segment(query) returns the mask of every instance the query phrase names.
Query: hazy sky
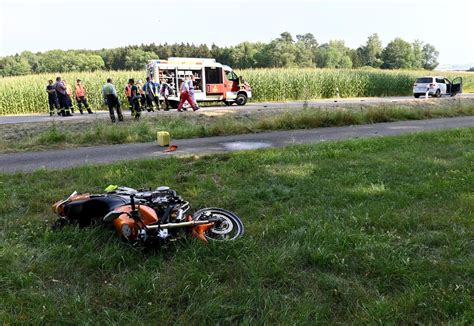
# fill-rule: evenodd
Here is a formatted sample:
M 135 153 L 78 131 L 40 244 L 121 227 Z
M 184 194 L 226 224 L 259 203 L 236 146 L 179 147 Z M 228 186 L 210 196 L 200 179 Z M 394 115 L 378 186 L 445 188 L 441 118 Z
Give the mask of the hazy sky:
M 35 52 L 56 49 L 98 49 L 145 43 L 171 43 L 180 42 L 216 44 L 220 46 L 234 45 L 243 41 L 269 41 L 285 30 L 294 35 L 308 32 L 313 33 L 320 44 L 336 39 L 343 39 L 349 47 L 355 48 L 365 43 L 370 34 L 377 32 L 385 45 L 396 36 L 410 42 L 416 39 L 432 44 L 440 51 L 439 62 L 443 64 L 459 64 L 474 63 L 474 0 L 453 1 L 443 0 L 358 0 L 296 0 L 290 1 L 268 0 L 203 0 L 199 1 L 125 0 L 0 0 L 0 57 L 27 50 Z

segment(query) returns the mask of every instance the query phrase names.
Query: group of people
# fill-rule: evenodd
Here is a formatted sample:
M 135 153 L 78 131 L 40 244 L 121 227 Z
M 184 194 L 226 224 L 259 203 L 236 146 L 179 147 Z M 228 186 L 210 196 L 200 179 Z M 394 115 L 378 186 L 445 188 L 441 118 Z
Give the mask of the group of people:
M 71 116 L 74 111 L 74 107 L 72 102 L 73 90 L 66 80 L 62 80 L 61 77 L 57 77 L 55 84 L 52 79 L 48 81 L 48 85 L 46 87 L 46 92 L 48 93 L 49 111 L 51 117 L 56 113 L 63 116 Z M 86 96 L 86 90 L 80 79 L 77 79 L 75 85 L 74 96 L 81 114 L 83 114 L 83 105 L 89 114 L 93 113 L 89 106 Z
M 136 82 L 133 78 L 130 78 L 124 90 L 132 116 L 137 121 L 140 117 L 141 111 L 147 110 L 149 113 L 161 109 L 160 96 L 162 97 L 165 106 L 164 111 L 170 110 L 169 96 L 173 95 L 173 89 L 167 82 L 165 78 L 160 79 L 161 84 L 153 81 L 149 76 L 144 84 L 141 79 Z M 50 112 L 50 116 L 54 115 L 55 108 L 58 115 L 69 116 L 74 112 L 73 104 L 71 99 L 73 95 L 72 88 L 60 77 L 56 77 L 56 84 L 49 80 L 46 90 L 48 94 Z M 109 110 L 110 117 L 112 122 L 116 122 L 115 110 L 119 121 L 123 121 L 123 117 L 120 100 L 112 78 L 108 78 L 106 83 L 102 88 L 102 95 L 105 103 Z M 180 96 L 181 100 L 178 106 L 178 112 L 182 112 L 184 103 L 188 102 L 195 112 L 199 108 L 196 101 L 194 92 L 195 88 L 195 78 L 192 74 L 185 77 L 180 86 Z M 86 90 L 80 79 L 77 79 L 74 94 L 80 113 L 83 114 L 83 104 L 88 113 L 92 114 L 86 96 Z

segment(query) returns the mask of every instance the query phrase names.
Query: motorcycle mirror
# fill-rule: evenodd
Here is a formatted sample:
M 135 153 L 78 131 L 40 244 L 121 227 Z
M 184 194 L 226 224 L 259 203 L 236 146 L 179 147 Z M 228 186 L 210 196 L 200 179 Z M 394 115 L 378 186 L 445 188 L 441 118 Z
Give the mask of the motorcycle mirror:
M 103 222 L 111 222 L 115 219 L 119 217 L 121 215 L 125 213 L 123 212 L 116 211 L 112 211 L 103 217 Z

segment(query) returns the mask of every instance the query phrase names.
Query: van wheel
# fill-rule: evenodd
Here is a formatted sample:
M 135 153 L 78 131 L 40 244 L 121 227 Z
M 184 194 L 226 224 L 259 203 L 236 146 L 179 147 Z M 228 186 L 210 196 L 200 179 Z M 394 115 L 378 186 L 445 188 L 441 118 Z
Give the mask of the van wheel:
M 414 94 L 415 99 L 416 98 L 419 98 L 421 96 L 418 94 Z
M 246 104 L 247 100 L 247 96 L 243 93 L 239 93 L 236 98 L 235 101 L 236 102 L 238 106 L 242 106 Z
M 440 89 L 438 89 L 435 94 L 434 97 L 440 98 L 441 96 L 441 94 Z

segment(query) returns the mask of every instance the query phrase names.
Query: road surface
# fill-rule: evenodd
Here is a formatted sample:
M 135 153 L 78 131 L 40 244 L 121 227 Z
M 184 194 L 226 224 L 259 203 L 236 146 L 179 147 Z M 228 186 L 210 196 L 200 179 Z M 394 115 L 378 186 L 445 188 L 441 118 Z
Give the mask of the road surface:
M 237 110 L 244 108 L 247 110 L 260 110 L 266 108 L 272 109 L 301 108 L 306 106 L 313 107 L 327 107 L 343 105 L 372 104 L 397 104 L 420 102 L 425 98 L 415 99 L 411 96 L 405 96 L 403 97 L 382 97 L 360 98 L 336 99 L 329 99 L 313 100 L 306 102 L 302 101 L 288 102 L 276 102 L 254 103 L 249 103 L 243 107 L 238 107 L 234 104 L 231 108 Z M 62 117 L 56 116 L 50 117 L 46 114 L 17 115 L 5 116 L 0 116 L 0 125 L 5 124 L 11 124 L 54 121 L 60 119 L 66 119 L 70 121 L 88 119 L 110 119 L 107 111 L 99 111 L 91 115 L 87 114 L 81 115 L 76 112 L 73 117 Z M 203 107 L 200 112 L 211 112 L 228 111 L 229 107 L 228 106 Z M 462 98 L 474 99 L 474 93 L 468 93 L 464 94 L 459 94 L 453 99 Z M 145 119 L 147 115 L 154 113 L 145 113 L 142 115 Z M 169 111 L 178 114 L 174 110 Z
M 357 138 L 367 138 L 443 129 L 466 127 L 474 127 L 474 117 L 450 118 L 384 123 L 343 127 L 323 128 L 303 130 L 280 131 L 263 133 L 178 140 L 171 142 L 179 147 L 176 151 L 168 153 L 163 152 L 164 148 L 160 147 L 155 143 L 144 143 L 85 147 L 72 149 L 8 154 L 0 154 L 0 173 L 25 172 L 41 169 L 63 169 L 78 166 L 103 164 L 125 160 L 144 159 L 156 159 L 171 156 L 179 156 L 202 155 L 229 152 L 239 150 L 257 150 L 263 148 L 271 148 L 289 146 L 295 144 L 312 144 L 327 141 Z

